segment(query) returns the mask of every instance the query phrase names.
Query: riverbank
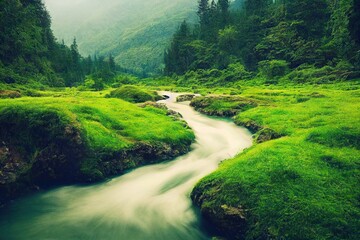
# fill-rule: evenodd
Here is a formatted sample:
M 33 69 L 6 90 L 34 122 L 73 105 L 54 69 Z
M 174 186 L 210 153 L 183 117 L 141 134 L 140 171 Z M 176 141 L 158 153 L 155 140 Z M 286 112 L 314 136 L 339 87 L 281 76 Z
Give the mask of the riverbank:
M 187 102 L 176 102 L 178 93 L 163 93 L 170 98 L 157 104 L 165 104 L 169 108 L 181 115 L 196 135 L 196 141 L 192 144 L 190 152 L 171 161 L 154 164 L 134 169 L 124 174 L 96 184 L 80 185 L 70 185 L 40 192 L 17 200 L 0 209 L 0 238 L 15 240 L 30 239 L 101 239 L 112 240 L 125 239 L 148 240 L 208 240 L 213 239 L 204 227 L 203 220 L 194 208 L 189 195 L 190 191 L 198 180 L 216 169 L 220 161 L 233 157 L 244 149 L 252 146 L 252 138 L 249 131 L 223 119 L 208 117 L 193 110 Z
M 100 181 L 110 176 L 121 174 L 130 169 L 147 164 L 168 160 L 190 151 L 190 145 L 194 140 L 194 135 L 184 122 L 171 116 L 167 109 L 160 109 L 147 104 L 142 107 L 117 99 L 106 99 L 101 95 L 95 96 L 91 95 L 79 97 L 28 97 L 17 99 L 4 99 L 0 101 L 0 200 L 0 204 L 21 195 L 54 185 L 81 182 L 93 182 Z
M 358 239 L 360 235 L 360 209 L 358 203 L 360 192 L 359 186 L 360 172 L 360 111 L 360 94 L 359 85 L 355 82 L 351 84 L 343 83 L 337 84 L 288 87 L 284 86 L 258 87 L 242 87 L 241 94 L 233 96 L 214 95 L 196 100 L 192 103 L 204 113 L 223 116 L 222 113 L 234 113 L 234 123 L 248 127 L 253 131 L 255 145 L 236 157 L 221 164 L 218 170 L 201 180 L 194 189 L 191 196 L 194 202 L 200 209 L 203 215 L 213 223 L 224 236 L 230 239 Z M 236 102 L 241 98 L 249 102 L 256 102 L 257 106 L 241 110 Z M 260 136 L 265 129 L 271 129 L 271 134 Z M 277 137 L 270 137 L 273 133 Z

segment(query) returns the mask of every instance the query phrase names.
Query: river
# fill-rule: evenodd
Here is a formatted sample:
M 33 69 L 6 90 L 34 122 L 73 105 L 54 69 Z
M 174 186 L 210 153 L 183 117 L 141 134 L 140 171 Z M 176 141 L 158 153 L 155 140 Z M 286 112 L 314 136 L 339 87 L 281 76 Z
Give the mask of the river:
M 215 170 L 220 161 L 234 156 L 252 144 L 251 134 L 245 129 L 238 127 L 230 121 L 208 117 L 198 113 L 189 106 L 188 102 L 180 103 L 175 102 L 177 94 L 163 92 L 171 98 L 163 101 L 170 108 L 180 113 L 194 131 L 196 135 L 196 141 L 192 146 L 192 151 L 172 161 L 159 164 L 142 167 L 103 183 L 87 186 L 67 186 L 44 192 L 38 193 L 28 197 L 17 200 L 0 210 L 0 240 L 23 240 L 60 239 L 73 240 L 89 239 L 120 240 L 191 240 L 212 239 L 202 225 L 201 218 L 194 209 L 189 196 L 193 187 L 199 179 Z

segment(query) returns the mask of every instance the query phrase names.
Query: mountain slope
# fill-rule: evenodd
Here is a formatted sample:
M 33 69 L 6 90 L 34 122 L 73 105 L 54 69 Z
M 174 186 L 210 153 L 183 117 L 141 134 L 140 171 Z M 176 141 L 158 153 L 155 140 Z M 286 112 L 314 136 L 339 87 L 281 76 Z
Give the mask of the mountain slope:
M 196 19 L 195 10 L 197 2 L 193 0 L 151 0 L 147 1 L 139 0 L 77 0 L 73 1 L 67 0 L 62 1 L 50 0 L 44 0 L 45 3 L 52 17 L 53 29 L 56 37 L 60 39 L 64 39 L 66 43 L 70 43 L 76 36 L 81 54 L 85 55 L 97 53 L 103 55 L 113 54 L 117 62 L 123 67 L 130 69 L 139 73 L 156 73 L 161 67 L 163 56 L 163 52 L 173 33 L 184 18 L 193 21 Z

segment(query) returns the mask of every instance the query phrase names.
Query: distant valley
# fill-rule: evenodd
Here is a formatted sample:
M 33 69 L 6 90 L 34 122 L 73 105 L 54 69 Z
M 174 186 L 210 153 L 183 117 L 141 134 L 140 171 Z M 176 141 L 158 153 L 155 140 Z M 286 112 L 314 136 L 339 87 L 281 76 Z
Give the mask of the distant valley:
M 75 36 L 79 46 L 80 53 L 84 56 L 96 54 L 101 55 L 107 55 L 112 54 L 119 65 L 140 75 L 154 74 L 159 72 L 163 67 L 163 54 L 164 50 L 169 43 L 172 35 L 184 18 L 190 22 L 196 22 L 197 17 L 195 13 L 197 2 L 193 0 L 151 0 L 147 1 L 141 0 L 67 0 L 60 1 L 54 0 L 45 0 L 46 7 L 49 11 L 52 18 L 52 27 L 55 35 L 59 41 L 64 40 L 67 45 L 70 45 Z

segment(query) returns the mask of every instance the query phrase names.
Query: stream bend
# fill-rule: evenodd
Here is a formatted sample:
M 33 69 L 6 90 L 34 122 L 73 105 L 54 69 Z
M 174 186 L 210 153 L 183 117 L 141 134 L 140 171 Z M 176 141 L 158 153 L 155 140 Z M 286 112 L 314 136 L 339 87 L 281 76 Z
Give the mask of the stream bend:
M 216 169 L 220 161 L 233 157 L 244 149 L 250 147 L 252 143 L 251 133 L 229 121 L 207 117 L 195 111 L 190 107 L 188 102 L 176 103 L 176 98 L 179 94 L 164 92 L 163 93 L 171 98 L 162 101 L 171 109 L 180 113 L 188 124 L 194 131 L 196 136 L 196 141 L 192 146 L 192 151 L 178 158 L 173 161 L 139 168 L 119 177 L 114 178 L 107 182 L 88 186 L 69 186 L 59 188 L 18 200 L 0 211 L 0 239 L 12 240 L 25 239 L 83 239 L 170 240 L 188 240 L 212 239 L 201 227 L 201 220 L 194 210 L 189 195 L 196 182 Z

